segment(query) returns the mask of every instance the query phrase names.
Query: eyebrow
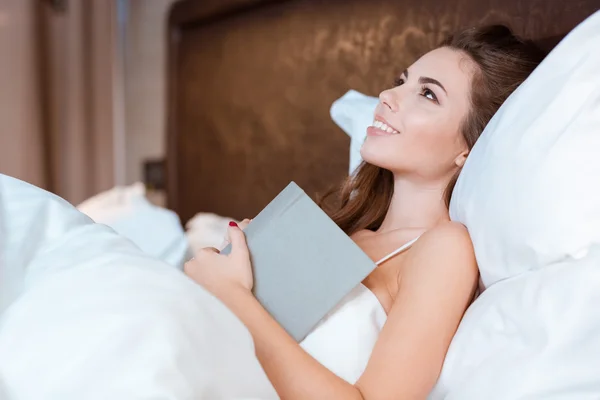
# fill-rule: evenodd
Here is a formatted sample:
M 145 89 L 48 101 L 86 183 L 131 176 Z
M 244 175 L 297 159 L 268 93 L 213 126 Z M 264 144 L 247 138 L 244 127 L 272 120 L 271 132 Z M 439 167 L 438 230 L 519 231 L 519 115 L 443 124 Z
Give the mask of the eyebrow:
M 443 85 L 437 80 L 429 77 L 423 77 L 419 78 L 419 83 L 422 84 L 433 84 L 439 86 L 446 94 L 447 96 L 447 92 Z M 409 76 L 408 69 L 405 69 L 402 73 L 406 78 L 407 80 Z
M 439 86 L 446 94 L 447 96 L 447 92 L 443 85 L 438 81 L 435 79 L 427 77 L 420 77 L 419 79 L 419 83 L 422 84 L 433 84 Z

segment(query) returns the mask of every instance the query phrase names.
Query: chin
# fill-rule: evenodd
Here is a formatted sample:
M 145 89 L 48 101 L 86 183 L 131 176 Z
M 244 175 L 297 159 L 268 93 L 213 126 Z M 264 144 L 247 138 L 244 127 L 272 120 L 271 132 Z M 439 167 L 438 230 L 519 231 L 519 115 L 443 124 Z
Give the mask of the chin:
M 363 144 L 360 150 L 360 154 L 362 159 L 366 162 L 373 165 L 378 167 L 385 168 L 382 162 L 386 158 L 385 149 L 378 145 L 371 143 L 370 144 L 367 139 Z
M 374 165 L 378 166 L 376 161 L 377 159 L 376 154 L 372 154 L 374 153 L 368 149 L 365 148 L 368 147 L 363 144 L 363 145 L 360 150 L 360 155 L 362 159 L 363 160 L 368 163 Z
M 385 148 L 383 149 L 379 146 L 369 146 L 363 145 L 360 152 L 361 158 L 367 163 L 393 172 L 394 171 L 399 169 L 403 169 L 402 166 L 398 165 L 398 161 L 404 158 L 397 154 L 390 154 L 389 148 Z

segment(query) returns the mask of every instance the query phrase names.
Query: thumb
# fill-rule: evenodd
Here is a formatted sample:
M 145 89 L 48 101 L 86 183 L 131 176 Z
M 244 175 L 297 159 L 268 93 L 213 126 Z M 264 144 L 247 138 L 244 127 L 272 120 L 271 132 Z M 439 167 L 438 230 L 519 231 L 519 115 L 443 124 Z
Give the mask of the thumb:
M 232 249 L 231 254 L 237 254 L 237 256 L 248 257 L 249 253 L 245 236 L 244 232 L 236 224 L 234 225 L 230 224 L 228 231 L 229 236 L 231 243 Z

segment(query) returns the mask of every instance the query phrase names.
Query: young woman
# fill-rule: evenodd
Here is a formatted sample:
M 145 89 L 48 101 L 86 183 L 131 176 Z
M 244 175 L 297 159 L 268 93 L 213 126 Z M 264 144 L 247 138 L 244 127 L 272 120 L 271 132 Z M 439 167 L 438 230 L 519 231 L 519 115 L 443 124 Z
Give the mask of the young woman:
M 253 278 L 243 231 L 233 223 L 229 231 L 233 249 L 228 257 L 208 248 L 185 266 L 189 276 L 216 296 L 238 316 L 252 334 L 258 359 L 282 399 L 421 399 L 427 396 L 438 378 L 446 353 L 464 312 L 472 301 L 477 288 L 478 270 L 470 238 L 465 227 L 449 220 L 448 206 L 453 187 L 471 149 L 488 122 L 503 102 L 526 78 L 544 57 L 540 50 L 516 37 L 504 26 L 492 26 L 464 31 L 450 37 L 438 48 L 424 55 L 397 77 L 393 88 L 383 91 L 361 152 L 364 161 L 355 174 L 346 181 L 340 192 L 341 206 L 330 214 L 333 219 L 378 265 L 372 274 L 305 341 L 308 345 L 298 344 L 276 323 L 252 295 Z M 338 340 L 345 335 L 354 335 L 349 318 L 356 324 L 368 324 L 372 315 L 378 315 L 381 322 L 374 338 L 360 336 L 362 341 Z M 366 349 L 367 357 L 349 357 L 337 365 L 353 363 L 360 376 L 336 371 L 330 358 L 356 353 L 358 347 Z M 328 346 L 339 346 L 336 342 L 350 343 L 347 348 L 320 354 Z M 346 317 L 336 318 L 343 308 Z M 322 329 L 334 323 L 336 329 Z

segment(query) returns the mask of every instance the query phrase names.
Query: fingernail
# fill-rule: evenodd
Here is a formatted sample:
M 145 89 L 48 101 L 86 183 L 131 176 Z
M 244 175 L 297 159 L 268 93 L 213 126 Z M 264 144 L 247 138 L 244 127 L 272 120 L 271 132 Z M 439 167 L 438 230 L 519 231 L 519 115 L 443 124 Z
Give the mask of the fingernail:
M 232 221 L 230 221 L 229 224 L 229 226 L 234 227 L 238 227 L 238 224 L 236 222 Z

